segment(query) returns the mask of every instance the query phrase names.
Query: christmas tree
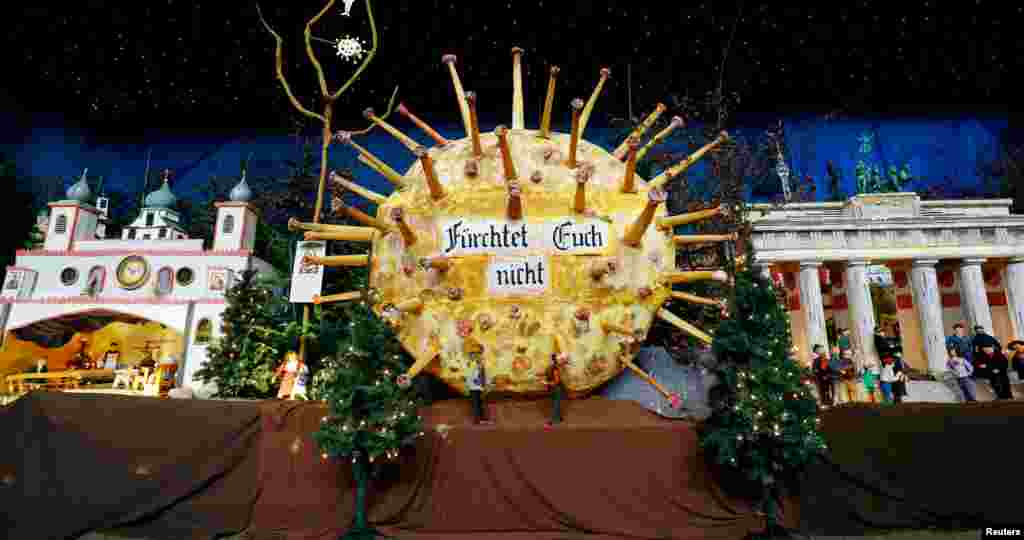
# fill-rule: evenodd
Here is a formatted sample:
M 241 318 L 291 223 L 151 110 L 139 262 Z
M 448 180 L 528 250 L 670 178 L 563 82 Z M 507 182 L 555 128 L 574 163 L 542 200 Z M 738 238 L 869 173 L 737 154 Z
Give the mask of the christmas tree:
M 226 308 L 222 316 L 222 336 L 207 347 L 207 361 L 195 375 L 205 383 L 214 383 L 217 388 L 216 398 L 271 398 L 277 393 L 273 374 L 287 351 L 294 349 L 302 333 L 301 325 L 294 321 L 290 306 L 284 298 L 275 293 L 275 283 L 257 279 L 256 272 L 251 270 L 242 273 L 240 281 L 225 293 Z M 307 339 L 315 338 L 315 333 L 307 330 Z
M 357 489 L 354 522 L 346 538 L 373 538 L 378 535 L 366 523 L 366 494 L 369 477 L 397 459 L 401 448 L 411 446 L 422 434 L 423 424 L 417 410 L 422 403 L 409 381 L 398 377 L 412 363 L 389 326 L 373 314 L 364 301 L 335 311 L 334 316 L 344 321 L 337 335 L 337 353 L 323 359 L 320 368 L 313 377 L 310 393 L 312 399 L 325 401 L 330 408 L 314 438 L 321 449 L 323 459 L 340 458 L 351 460 Z M 365 269 L 345 270 L 337 279 L 343 290 L 367 290 Z
M 788 317 L 769 281 L 744 269 L 737 273 L 733 300 L 728 318 L 722 321 L 715 335 L 713 349 L 720 362 L 717 374 L 721 383 L 713 390 L 711 398 L 712 414 L 701 430 L 701 443 L 710 458 L 734 476 L 743 475 L 744 485 L 755 490 L 751 494 L 760 497 L 763 511 L 773 527 L 776 514 L 775 502 L 782 486 L 796 479 L 796 475 L 811 458 L 826 448 L 819 431 L 818 404 L 803 381 L 808 371 L 799 365 L 791 355 L 792 345 Z

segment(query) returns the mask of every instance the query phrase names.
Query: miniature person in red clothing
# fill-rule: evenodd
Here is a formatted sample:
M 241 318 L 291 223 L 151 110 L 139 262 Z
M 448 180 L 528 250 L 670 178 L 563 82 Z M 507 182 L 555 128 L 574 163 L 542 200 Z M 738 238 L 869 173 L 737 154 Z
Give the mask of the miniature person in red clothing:
M 557 353 L 552 355 L 552 363 L 547 372 L 545 381 L 548 387 L 552 389 L 553 409 L 550 424 L 557 424 L 562 422 L 561 407 L 561 401 L 565 390 L 562 382 L 561 371 L 568 366 L 569 361 L 567 353 Z
M 277 398 L 280 399 L 288 399 L 292 398 L 293 391 L 297 379 L 305 365 L 299 358 L 299 355 L 293 351 L 289 351 L 286 355 L 285 360 L 277 370 L 274 377 L 275 379 L 282 378 Z

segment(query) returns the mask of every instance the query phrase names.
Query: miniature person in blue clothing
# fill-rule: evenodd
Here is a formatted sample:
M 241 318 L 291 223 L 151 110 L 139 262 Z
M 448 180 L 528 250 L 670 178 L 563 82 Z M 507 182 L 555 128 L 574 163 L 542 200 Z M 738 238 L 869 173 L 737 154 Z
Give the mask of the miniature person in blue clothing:
M 948 354 L 947 367 L 953 374 L 957 381 L 959 387 L 963 393 L 966 402 L 976 402 L 976 395 L 974 383 L 971 377 L 974 371 L 973 365 L 961 355 L 961 352 L 954 346 L 948 348 Z
M 973 362 L 973 354 L 972 339 L 968 337 L 965 325 L 961 323 L 956 323 L 953 327 L 954 334 L 946 338 L 946 349 L 954 348 L 957 350 L 959 357 L 963 358 L 969 363 Z

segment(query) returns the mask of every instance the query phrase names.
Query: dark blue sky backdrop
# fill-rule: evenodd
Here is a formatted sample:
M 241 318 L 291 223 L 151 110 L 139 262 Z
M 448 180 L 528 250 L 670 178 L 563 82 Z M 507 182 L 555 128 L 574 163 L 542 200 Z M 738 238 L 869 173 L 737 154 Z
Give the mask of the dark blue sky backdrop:
M 816 180 L 819 199 L 829 196 L 825 162 L 830 160 L 842 171 L 845 192 L 855 191 L 854 167 L 859 159 L 881 166 L 909 164 L 912 176 L 919 179 L 911 187 L 922 191 L 936 184 L 958 191 L 984 191 L 978 171 L 981 166 L 997 157 L 1000 134 L 1009 126 L 1006 118 L 986 117 L 828 120 L 820 117 L 786 118 L 788 149 L 787 161 L 797 176 L 809 175 Z M 212 175 L 237 176 L 241 161 L 251 154 L 250 174 L 257 176 L 283 176 L 288 170 L 285 161 L 299 159 L 302 138 L 253 132 L 245 135 L 224 135 L 151 132 L 128 141 L 99 138 L 82 131 L 52 127 L 39 127 L 27 130 L 19 143 L 7 143 L 5 153 L 14 157 L 21 175 L 39 177 L 62 176 L 69 182 L 88 166 L 90 175 L 104 175 L 106 185 L 125 191 L 141 184 L 147 151 L 152 149 L 153 170 L 175 169 L 174 189 L 182 198 L 196 192 Z M 359 142 L 401 172 L 414 162 L 409 152 L 390 136 L 377 132 Z M 384 178 L 356 163 L 353 149 L 334 145 L 330 154 L 333 167 L 354 167 L 361 182 L 383 193 L 391 188 Z M 744 125 L 732 132 L 758 138 L 774 115 L 746 116 Z M 587 138 L 606 147 L 619 143 L 608 130 L 589 128 Z M 431 121 L 448 138 L 462 137 L 460 125 Z M 427 137 L 397 117 L 395 123 L 422 143 L 431 144 Z M 860 137 L 869 132 L 876 139 L 869 154 L 862 153 Z M 481 120 L 482 129 L 489 130 L 499 121 L 495 114 Z M 691 175 L 698 180 L 704 172 L 699 166 Z M 777 181 L 769 186 L 774 192 L 779 190 Z M 667 150 L 684 146 L 665 144 Z

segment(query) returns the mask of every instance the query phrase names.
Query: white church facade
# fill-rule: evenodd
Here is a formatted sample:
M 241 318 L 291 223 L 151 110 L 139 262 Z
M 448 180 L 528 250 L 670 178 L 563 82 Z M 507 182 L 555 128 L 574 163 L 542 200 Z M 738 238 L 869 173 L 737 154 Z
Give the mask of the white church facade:
M 66 199 L 51 203 L 45 238 L 41 249 L 18 251 L 15 264 L 9 267 L 0 295 L 0 331 L 4 337 L 32 327 L 61 332 L 60 325 L 78 315 L 158 322 L 180 333 L 183 340 L 182 357 L 178 359 L 177 384 L 204 395 L 209 390 L 193 377 L 206 358 L 206 346 L 221 333 L 221 316 L 225 308 L 225 292 L 243 271 L 273 272 L 271 266 L 253 255 L 258 214 L 249 201 L 252 195 L 244 179 L 231 191 L 230 200 L 217 203 L 216 229 L 211 250 L 204 249 L 203 240 L 189 238 L 177 219 L 176 199 L 165 176 L 162 188 L 147 195 L 138 218 L 123 230 L 121 239 L 104 239 L 108 200 L 94 197 L 84 177 L 67 191 Z

